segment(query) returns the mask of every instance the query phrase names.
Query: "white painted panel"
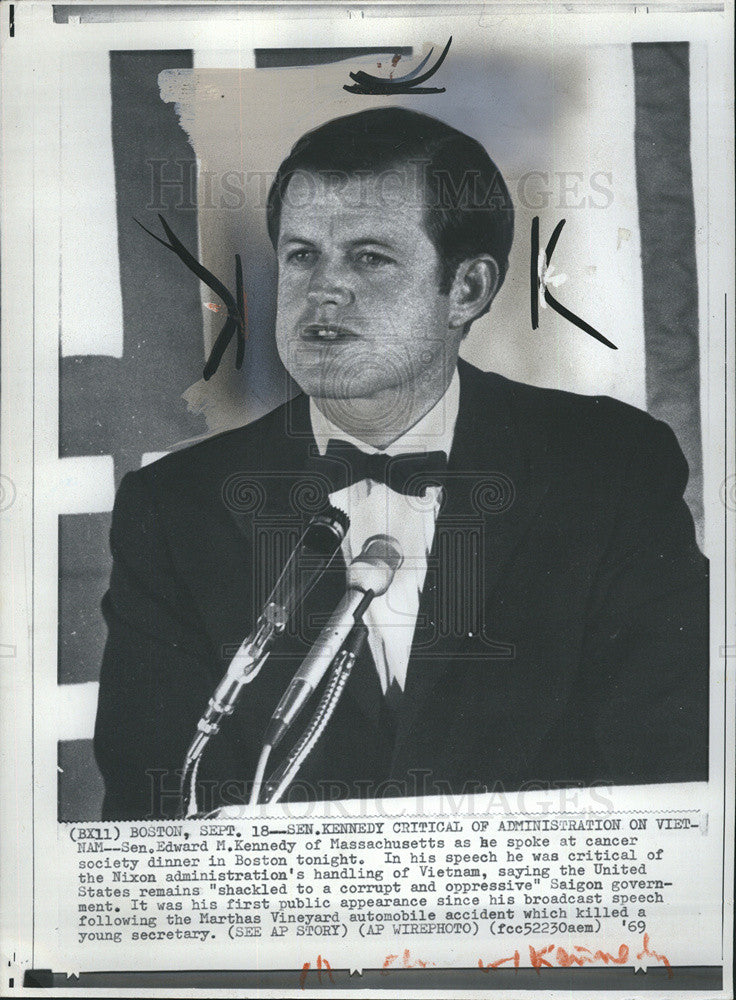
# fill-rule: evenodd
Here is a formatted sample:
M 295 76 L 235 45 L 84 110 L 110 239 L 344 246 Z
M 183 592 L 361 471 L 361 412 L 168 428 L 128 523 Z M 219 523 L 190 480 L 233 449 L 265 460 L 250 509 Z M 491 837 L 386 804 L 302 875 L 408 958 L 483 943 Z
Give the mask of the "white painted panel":
M 99 685 L 95 682 L 59 685 L 57 701 L 57 732 L 59 741 L 92 739 L 96 715 Z
M 100 456 L 78 456 L 63 458 L 58 461 L 56 473 L 56 506 L 58 514 L 72 514 L 104 512 L 112 510 L 114 499 L 114 460 L 109 454 Z
M 119 265 L 114 169 L 111 129 L 111 95 L 109 53 L 84 51 L 65 53 L 60 62 L 61 128 L 61 351 L 63 356 L 96 354 L 121 357 L 123 352 L 123 323 Z

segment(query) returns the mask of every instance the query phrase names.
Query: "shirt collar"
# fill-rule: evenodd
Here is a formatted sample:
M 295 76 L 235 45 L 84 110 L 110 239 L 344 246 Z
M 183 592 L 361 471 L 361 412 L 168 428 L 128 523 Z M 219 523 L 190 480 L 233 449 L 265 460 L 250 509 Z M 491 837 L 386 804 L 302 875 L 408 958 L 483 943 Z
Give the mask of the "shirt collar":
M 375 453 L 382 452 L 389 455 L 426 451 L 444 451 L 449 458 L 459 409 L 460 386 L 458 373 L 456 368 L 447 390 L 437 402 L 417 423 L 384 449 L 379 449 L 357 439 L 344 431 L 327 418 L 310 397 L 310 417 L 312 429 L 319 453 L 324 456 L 329 439 L 350 443 L 366 453 Z

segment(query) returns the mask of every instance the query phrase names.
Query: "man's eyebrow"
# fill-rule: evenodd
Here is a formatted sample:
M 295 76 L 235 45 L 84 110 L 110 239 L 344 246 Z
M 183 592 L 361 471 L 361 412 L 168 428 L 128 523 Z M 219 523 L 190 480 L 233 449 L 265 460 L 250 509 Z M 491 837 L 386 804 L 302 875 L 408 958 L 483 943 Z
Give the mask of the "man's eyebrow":
M 396 246 L 393 244 L 383 239 L 376 238 L 371 236 L 367 236 L 349 241 L 346 245 L 352 248 L 364 245 L 378 246 L 388 250 L 396 251 Z
M 296 244 L 305 245 L 313 247 L 317 245 L 314 242 L 304 237 L 288 234 L 279 239 L 279 244 L 283 245 L 290 244 Z
M 346 241 L 344 246 L 350 249 L 354 249 L 358 247 L 367 245 L 380 247 L 388 251 L 397 252 L 397 247 L 393 244 L 383 239 L 369 235 Z M 279 246 L 296 245 L 311 247 L 313 248 L 317 246 L 315 242 L 307 238 L 291 234 L 286 234 L 279 239 Z

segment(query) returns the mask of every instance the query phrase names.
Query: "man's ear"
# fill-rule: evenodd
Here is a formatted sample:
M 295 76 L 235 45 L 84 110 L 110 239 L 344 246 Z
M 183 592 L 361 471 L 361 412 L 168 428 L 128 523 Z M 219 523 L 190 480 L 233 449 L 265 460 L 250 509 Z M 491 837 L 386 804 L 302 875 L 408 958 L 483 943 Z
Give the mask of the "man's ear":
M 458 266 L 449 295 L 450 301 L 449 319 L 451 327 L 456 328 L 467 326 L 488 309 L 499 286 L 499 267 L 494 259 L 489 254 L 467 259 Z

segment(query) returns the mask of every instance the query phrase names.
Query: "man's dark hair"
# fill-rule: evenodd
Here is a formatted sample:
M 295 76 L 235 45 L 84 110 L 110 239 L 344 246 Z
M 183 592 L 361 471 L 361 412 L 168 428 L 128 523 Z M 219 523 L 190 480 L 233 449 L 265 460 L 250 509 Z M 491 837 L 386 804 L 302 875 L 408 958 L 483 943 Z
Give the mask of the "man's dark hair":
M 271 242 L 277 246 L 282 204 L 290 180 L 296 171 L 323 173 L 336 178 L 361 172 L 374 174 L 408 164 L 417 165 L 425 182 L 425 231 L 437 250 L 441 263 L 440 292 L 449 293 L 458 265 L 465 260 L 481 254 L 490 254 L 499 266 L 499 288 L 508 269 L 508 257 L 513 237 L 513 204 L 502 175 L 481 144 L 467 135 L 431 116 L 399 107 L 390 107 L 363 111 L 327 122 L 302 136 L 280 166 L 270 190 L 267 205 L 267 224 Z

